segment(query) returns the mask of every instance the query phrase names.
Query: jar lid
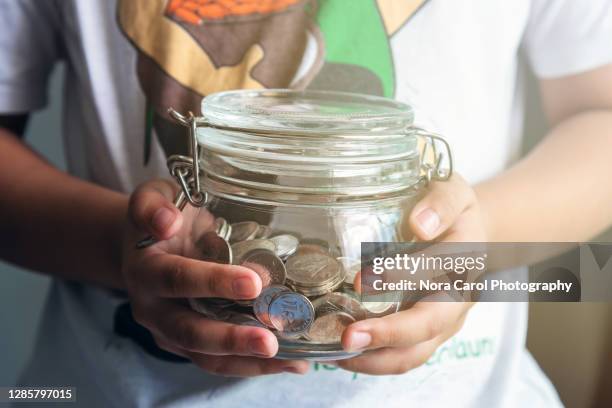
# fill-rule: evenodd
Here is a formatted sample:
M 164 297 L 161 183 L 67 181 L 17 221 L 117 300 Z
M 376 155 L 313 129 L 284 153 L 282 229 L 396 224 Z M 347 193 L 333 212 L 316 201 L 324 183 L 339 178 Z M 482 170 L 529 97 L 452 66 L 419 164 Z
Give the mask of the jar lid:
M 247 90 L 231 91 L 212 94 L 203 99 L 201 107 L 204 120 L 213 126 L 230 127 L 238 130 L 291 132 L 306 133 L 342 133 L 385 132 L 403 129 L 413 124 L 413 109 L 405 104 L 381 97 L 338 92 L 279 90 Z
M 403 197 L 405 190 L 412 190 L 421 183 L 421 160 L 416 128 L 412 126 L 413 112 L 410 106 L 389 99 L 365 95 L 321 91 L 268 90 L 242 90 L 212 94 L 202 101 L 202 117 L 198 118 L 196 137 L 198 144 L 202 147 L 200 161 L 205 178 L 205 187 L 219 195 L 238 196 L 277 203 L 285 202 L 313 205 L 352 202 L 363 200 Z

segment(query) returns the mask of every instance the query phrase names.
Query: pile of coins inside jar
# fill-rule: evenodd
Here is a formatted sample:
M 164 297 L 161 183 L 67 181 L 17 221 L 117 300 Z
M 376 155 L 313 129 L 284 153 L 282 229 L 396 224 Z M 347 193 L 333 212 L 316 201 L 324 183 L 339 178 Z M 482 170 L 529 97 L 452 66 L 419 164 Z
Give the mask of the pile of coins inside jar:
M 360 302 L 354 287 L 356 277 L 361 268 L 360 261 L 338 256 L 339 251 L 319 242 L 300 240 L 295 236 L 287 233 L 276 233 L 268 226 L 249 221 L 230 224 L 223 218 L 215 218 L 215 230 L 204 234 L 200 240 L 204 260 L 245 266 L 256 272 L 262 280 L 262 290 L 258 298 L 247 300 L 232 300 L 216 298 L 198 298 L 189 300 L 192 308 L 210 318 L 236 324 L 263 327 L 271 330 L 278 336 L 285 339 L 297 339 L 315 343 L 338 343 L 344 329 L 353 322 L 367 318 L 380 316 L 397 311 L 398 302 Z

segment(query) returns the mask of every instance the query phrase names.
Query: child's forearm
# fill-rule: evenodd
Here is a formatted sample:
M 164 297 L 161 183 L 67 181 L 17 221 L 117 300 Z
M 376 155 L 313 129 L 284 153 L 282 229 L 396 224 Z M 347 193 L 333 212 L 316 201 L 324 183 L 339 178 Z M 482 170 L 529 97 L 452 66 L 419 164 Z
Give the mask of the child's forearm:
M 24 267 L 65 279 L 83 281 L 113 288 L 123 287 L 120 269 L 120 238 L 128 200 L 126 196 L 83 181 L 62 172 L 47 163 L 6 130 L 0 129 L 0 258 Z
M 604 230 L 612 223 L 612 111 L 601 110 L 581 113 L 560 122 L 530 154 L 504 173 L 475 187 L 484 212 L 490 241 L 521 242 L 553 242 L 564 241 L 568 242 L 588 240 Z

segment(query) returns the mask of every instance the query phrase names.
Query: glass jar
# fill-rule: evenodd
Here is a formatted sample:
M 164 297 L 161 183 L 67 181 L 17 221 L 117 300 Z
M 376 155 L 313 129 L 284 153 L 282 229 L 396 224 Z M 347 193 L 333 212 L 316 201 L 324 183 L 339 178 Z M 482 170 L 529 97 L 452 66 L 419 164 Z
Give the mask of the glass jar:
M 431 179 L 447 180 L 453 170 L 449 147 L 441 138 L 413 126 L 413 110 L 407 105 L 379 97 L 334 92 L 275 90 L 245 90 L 214 94 L 202 99 L 202 117 L 184 116 L 170 109 L 170 115 L 188 128 L 191 146 L 190 156 L 171 156 L 168 161 L 170 171 L 182 187 L 175 202 L 182 210 L 188 202 L 194 210 L 190 235 L 194 250 L 188 255 L 195 258 L 250 267 L 262 277 L 263 292 L 257 299 L 234 302 L 222 299 L 190 299 L 191 307 L 211 318 L 270 328 L 279 338 L 279 358 L 324 360 L 347 358 L 356 354 L 344 352 L 340 344 L 341 331 L 352 322 L 397 311 L 401 301 L 362 302 L 356 291 L 362 242 L 399 242 L 413 239 L 401 226 Z M 440 146 L 445 148 L 445 154 L 437 153 Z

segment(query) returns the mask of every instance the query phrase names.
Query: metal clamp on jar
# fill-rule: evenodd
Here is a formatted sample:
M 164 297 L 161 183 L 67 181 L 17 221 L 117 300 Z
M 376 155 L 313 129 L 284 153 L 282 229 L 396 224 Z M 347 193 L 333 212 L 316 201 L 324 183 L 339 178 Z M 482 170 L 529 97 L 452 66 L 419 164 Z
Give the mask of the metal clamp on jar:
M 168 112 L 179 123 L 187 127 L 190 140 L 190 156 L 171 156 L 168 160 L 169 171 L 181 187 L 174 203 L 182 210 L 187 203 L 199 209 L 190 228 L 198 259 L 247 266 L 260 275 L 263 288 L 258 298 L 239 302 L 222 299 L 190 299 L 191 306 L 208 317 L 240 324 L 261 326 L 272 330 L 279 338 L 278 358 L 323 360 L 347 358 L 356 355 L 342 350 L 339 339 L 343 329 L 354 321 L 396 312 L 401 302 L 362 302 L 354 290 L 356 276 L 360 270 L 361 242 L 401 242 L 412 240 L 401 228 L 403 216 L 409 213 L 431 180 L 448 180 L 452 173 L 452 160 L 449 145 L 441 138 L 413 125 L 413 110 L 407 105 L 379 97 L 334 92 L 275 90 L 245 90 L 213 94 L 202 100 L 202 117 L 180 114 L 172 109 Z M 138 247 L 152 245 L 154 239 L 139 242 Z

